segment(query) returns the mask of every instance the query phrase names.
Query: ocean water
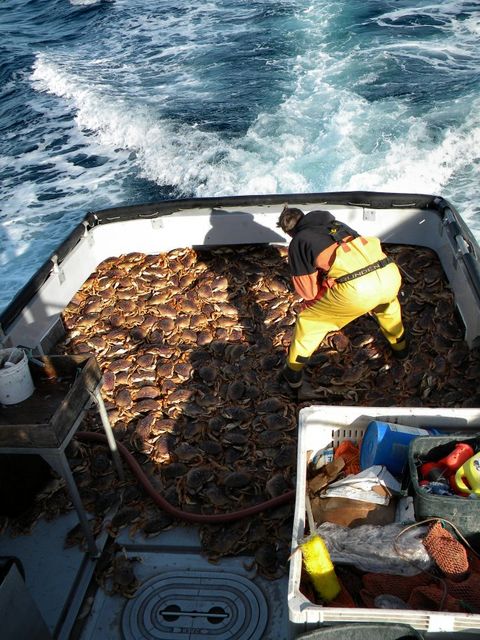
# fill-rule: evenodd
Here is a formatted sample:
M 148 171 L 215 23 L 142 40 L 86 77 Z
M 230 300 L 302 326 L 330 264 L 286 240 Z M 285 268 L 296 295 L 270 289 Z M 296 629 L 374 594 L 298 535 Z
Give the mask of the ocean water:
M 0 15 L 0 311 L 88 211 L 118 205 L 154 201 L 173 197 L 343 190 L 357 189 L 441 194 L 454 204 L 480 240 L 480 3 L 455 0 L 208 0 L 198 3 L 181 0 L 1 0 Z

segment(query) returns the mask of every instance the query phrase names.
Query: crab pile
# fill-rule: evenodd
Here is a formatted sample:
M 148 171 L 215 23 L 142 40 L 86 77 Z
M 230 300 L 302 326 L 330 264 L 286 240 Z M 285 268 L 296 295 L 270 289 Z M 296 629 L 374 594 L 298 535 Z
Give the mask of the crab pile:
M 293 394 L 279 376 L 291 337 L 300 300 L 291 288 L 286 247 L 258 245 L 214 248 L 209 250 L 180 249 L 157 255 L 131 254 L 103 261 L 64 310 L 63 318 L 67 333 L 57 353 L 94 354 L 104 374 L 103 396 L 115 436 L 132 452 L 152 484 L 169 502 L 185 511 L 206 514 L 226 513 L 263 502 L 295 487 L 297 410 L 311 404 L 378 406 L 479 406 L 480 352 L 467 347 L 450 288 L 434 251 L 391 244 L 384 247 L 401 268 L 403 283 L 400 298 L 406 328 L 410 335 L 410 356 L 397 362 L 371 316 L 366 315 L 327 337 L 312 358 L 301 393 Z M 105 448 L 79 445 L 72 463 L 85 505 L 100 521 L 116 499 L 119 509 L 106 526 L 114 538 L 124 527 L 150 537 L 177 523 L 140 492 L 133 476 L 119 486 Z M 201 525 L 200 532 L 205 553 L 212 562 L 225 555 L 242 554 L 253 556 L 258 570 L 267 577 L 277 578 L 285 569 L 290 550 L 293 504 L 288 504 L 250 518 L 223 525 Z
M 207 514 L 227 513 L 260 503 L 295 488 L 297 402 L 278 377 L 291 336 L 298 299 L 290 288 L 285 248 L 259 246 L 198 251 L 184 249 L 157 256 L 134 254 L 102 262 L 64 312 L 67 339 L 57 348 L 60 353 L 94 354 L 104 374 L 103 397 L 115 436 L 132 452 L 153 485 L 171 503 L 185 511 Z M 210 561 L 232 554 L 251 554 L 263 575 L 280 576 L 290 551 L 293 503 L 250 518 L 226 525 L 206 525 L 199 528 L 202 541 Z M 176 523 L 145 498 L 132 504 L 130 495 L 123 498 L 107 530 L 114 536 L 125 527 L 149 537 Z M 101 447 L 92 456 L 92 464 L 97 465 Z M 91 494 L 92 484 L 79 490 Z M 98 483 L 99 473 L 95 472 L 94 483 Z M 107 489 L 103 485 L 98 501 Z M 96 504 L 87 505 L 96 512 Z

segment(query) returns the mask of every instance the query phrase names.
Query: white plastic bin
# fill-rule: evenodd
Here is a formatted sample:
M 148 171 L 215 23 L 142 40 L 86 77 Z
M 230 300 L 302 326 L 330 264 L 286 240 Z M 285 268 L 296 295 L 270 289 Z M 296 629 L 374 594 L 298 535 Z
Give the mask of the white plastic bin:
M 298 440 L 296 497 L 292 541 L 292 549 L 296 549 L 305 532 L 305 506 L 307 451 L 315 451 L 333 445 L 337 445 L 345 439 L 350 439 L 356 442 L 362 437 L 370 421 L 377 419 L 415 427 L 433 427 L 442 432 L 480 432 L 480 408 L 467 409 L 328 406 L 308 406 L 299 412 L 299 435 Z M 463 613 L 453 613 L 413 610 L 323 607 L 308 600 L 300 591 L 302 564 L 301 553 L 294 553 L 290 563 L 288 589 L 289 620 L 296 626 L 298 633 L 317 628 L 321 625 L 344 622 L 384 622 L 410 625 L 417 630 L 431 633 L 468 631 L 476 629 L 480 638 L 480 615 Z
M 0 358 L 2 363 L 0 367 L 0 403 L 7 405 L 20 403 L 32 395 L 34 391 L 34 386 L 33 381 L 29 367 L 27 355 L 23 349 L 15 347 L 0 350 Z

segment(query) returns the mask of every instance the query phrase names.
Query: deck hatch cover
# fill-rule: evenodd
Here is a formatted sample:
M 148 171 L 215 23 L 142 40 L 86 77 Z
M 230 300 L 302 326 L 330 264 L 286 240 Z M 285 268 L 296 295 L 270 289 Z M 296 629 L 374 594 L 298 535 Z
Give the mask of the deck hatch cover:
M 261 590 L 251 581 L 239 575 L 226 572 L 200 571 L 173 571 L 159 574 L 144 583 L 137 592 L 134 599 L 128 601 L 124 609 L 122 619 L 122 629 L 125 640 L 184 640 L 202 637 L 218 640 L 261 640 L 268 620 L 268 606 Z

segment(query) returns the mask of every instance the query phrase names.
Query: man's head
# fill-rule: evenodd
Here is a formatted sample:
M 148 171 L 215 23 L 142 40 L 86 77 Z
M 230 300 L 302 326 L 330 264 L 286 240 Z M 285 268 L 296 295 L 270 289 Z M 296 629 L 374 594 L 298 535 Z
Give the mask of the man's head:
M 280 228 L 289 235 L 293 235 L 295 227 L 298 223 L 304 216 L 303 211 L 297 208 L 289 207 L 285 205 L 281 213 L 276 226 Z
M 297 225 L 304 216 L 305 215 L 301 209 L 290 207 L 286 204 L 281 213 L 277 223 L 277 227 L 280 227 L 284 232 L 293 237 L 296 233 L 295 229 Z M 317 224 L 328 226 L 335 221 L 335 217 L 328 211 L 324 210 L 316 210 L 312 212 L 315 216 Z

